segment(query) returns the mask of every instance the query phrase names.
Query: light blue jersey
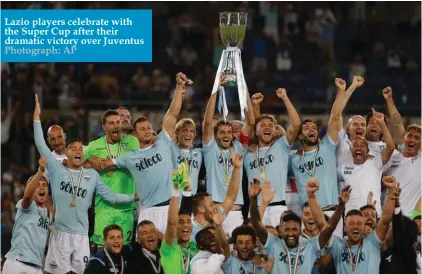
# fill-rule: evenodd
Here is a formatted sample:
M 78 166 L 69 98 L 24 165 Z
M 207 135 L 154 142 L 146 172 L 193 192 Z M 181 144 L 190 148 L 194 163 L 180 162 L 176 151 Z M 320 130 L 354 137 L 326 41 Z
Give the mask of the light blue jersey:
M 265 181 L 271 182 L 271 187 L 277 191 L 272 202 L 278 202 L 285 201 L 285 196 L 287 180 L 288 165 L 289 153 L 291 149 L 291 145 L 289 145 L 285 136 L 284 136 L 275 141 L 274 144 L 269 148 L 260 148 L 259 153 L 250 151 L 245 154 L 244 165 L 248 178 L 249 183 L 255 178 L 260 180 L 261 184 Z M 264 169 L 265 179 L 261 178 L 262 169 Z M 261 205 L 261 194 L 258 198 L 258 205 Z M 259 165 L 257 159 L 257 154 L 259 154 Z
M 265 246 L 268 256 L 275 258 L 274 266 L 271 273 L 275 274 L 286 273 L 307 274 L 311 274 L 315 261 L 319 256 L 321 252 L 319 247 L 318 238 L 319 237 L 315 237 L 307 241 L 299 241 L 299 248 L 288 249 L 284 241 L 275 236 L 268 234 L 267 242 L 266 242 Z M 296 272 L 293 271 L 296 264 L 298 258 Z M 289 267 L 292 269 L 289 272 Z M 290 265 L 289 262 L 289 257 L 290 259 Z
M 125 168 L 129 170 L 134 178 L 137 191 L 140 195 L 140 202 L 143 208 L 149 208 L 169 200 L 171 198 L 172 188 L 172 183 L 171 179 L 173 168 L 171 149 L 172 141 L 167 132 L 163 129 L 158 136 L 155 144 L 147 148 L 129 152 L 113 160 L 114 164 L 120 168 Z
M 12 234 L 11 247 L 10 251 L 4 256 L 11 261 L 17 260 L 37 265 L 42 267 L 42 258 L 43 258 L 48 236 L 50 223 L 47 209 L 38 207 L 34 200 L 28 209 L 21 208 L 22 199 L 16 204 L 17 212 Z
M 237 256 L 235 256 L 232 254 L 229 259 L 225 262 L 223 263 L 222 268 L 225 274 L 267 274 L 267 273 L 263 266 L 257 266 L 251 261 L 244 261 L 240 260 Z
M 225 198 L 232 174 L 233 168 L 233 164 L 230 150 L 222 150 L 218 145 L 215 139 L 213 137 L 209 144 L 202 144 L 204 145 L 202 150 L 206 169 L 207 183 L 207 191 L 212 197 L 213 201 L 222 203 Z M 245 150 L 241 143 L 237 140 L 234 140 L 233 149 L 234 154 L 240 153 L 245 154 Z M 240 182 L 238 196 L 234 204 L 243 205 L 243 199 L 242 184 Z M 242 183 L 243 168 L 240 169 L 240 181 Z M 227 166 L 227 160 L 228 162 L 228 171 Z
M 196 242 L 195 238 L 197 233 L 203 229 L 205 228 L 205 227 L 201 225 L 193 219 L 192 220 L 192 226 L 191 241 Z
M 381 257 L 381 249 L 382 243 L 379 239 L 375 231 L 370 233 L 363 239 L 360 250 L 358 245 L 352 246 L 350 250 L 346 241 L 338 236 L 333 235 L 333 242 L 328 250 L 332 255 L 336 266 L 336 270 L 337 274 L 348 274 L 352 273 L 352 262 L 350 254 L 351 251 L 353 257 L 353 262 L 356 263 L 357 257 L 359 253 L 359 259 L 357 264 L 356 273 L 363 274 L 368 274 L 379 273 L 379 269 Z
M 289 167 L 290 167 L 294 175 L 297 187 L 300 203 L 302 206 L 308 199 L 306 185 L 308 181 L 312 176 L 309 173 L 313 174 L 314 170 L 315 169 L 315 177 L 320 184 L 320 189 L 316 193 L 318 201 L 322 207 L 332 205 L 336 205 L 338 202 L 339 189 L 337 181 L 336 160 L 336 145 L 328 135 L 326 135 L 321 141 L 318 149 L 311 151 L 304 152 L 304 155 L 295 154 L 291 155 Z M 314 160 L 315 162 L 315 168 L 314 166 Z
M 202 152 L 200 148 L 195 148 L 191 150 L 187 150 L 179 148 L 176 144 L 172 143 L 170 147 L 171 149 L 173 164 L 173 169 L 177 169 L 181 163 L 185 162 L 190 172 L 191 184 L 191 190 L 193 196 L 197 193 L 198 185 L 198 179 L 200 170 L 202 163 Z
M 319 274 L 320 272 L 317 266 L 317 263 L 321 257 L 322 256 L 327 253 L 328 253 L 327 249 L 323 248 L 325 249 L 322 249 L 315 261 L 312 270 L 313 271 L 309 274 Z M 309 236 L 305 235 L 302 233 L 299 239 L 300 243 L 300 244 L 304 244 L 311 239 Z
M 72 170 L 65 167 L 61 162 L 56 159 L 48 148 L 43 137 L 43 133 L 40 121 L 34 121 L 34 135 L 37 148 L 40 154 L 46 157 L 47 161 L 46 167 L 49 171 L 49 180 L 53 196 L 53 202 L 56 213 L 53 228 L 58 231 L 65 232 L 72 234 L 88 235 L 88 210 L 91 204 L 94 191 L 106 201 L 110 203 L 126 203 L 134 201 L 134 195 L 116 194 L 102 182 L 100 175 L 93 169 Z M 71 206 L 75 197 L 76 206 Z M 74 186 L 72 184 L 70 176 L 73 178 Z M 81 178 L 79 188 L 78 186 L 80 177 Z

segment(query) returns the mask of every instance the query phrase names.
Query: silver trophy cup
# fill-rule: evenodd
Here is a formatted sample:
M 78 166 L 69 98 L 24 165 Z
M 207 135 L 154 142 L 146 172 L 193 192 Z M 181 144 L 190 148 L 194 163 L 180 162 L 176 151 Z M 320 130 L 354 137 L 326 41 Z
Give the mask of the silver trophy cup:
M 229 48 L 238 48 L 243 42 L 245 36 L 247 21 L 247 13 L 237 12 L 220 12 L 219 15 L 220 20 L 219 24 L 220 32 L 221 39 L 224 45 Z M 224 78 L 222 83 L 224 86 L 235 87 L 237 86 L 236 69 L 242 69 L 235 67 L 235 60 L 234 56 L 235 52 L 230 52 L 229 50 L 227 57 L 224 61 L 222 69 L 223 76 Z

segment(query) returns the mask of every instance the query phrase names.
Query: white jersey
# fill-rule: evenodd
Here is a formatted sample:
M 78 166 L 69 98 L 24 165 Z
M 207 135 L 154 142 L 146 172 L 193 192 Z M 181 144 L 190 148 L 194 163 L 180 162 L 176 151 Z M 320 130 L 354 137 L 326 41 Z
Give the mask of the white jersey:
M 381 155 L 376 156 L 366 160 L 363 164 L 357 165 L 350 160 L 338 167 L 338 176 L 340 181 L 342 180 L 346 185 L 350 185 L 352 189 L 349 201 L 346 205 L 346 213 L 353 209 L 358 209 L 367 204 L 367 197 L 369 192 L 372 191 L 374 199 L 377 201 L 376 208 L 379 217 L 381 214 L 381 183 L 382 173 L 384 169 L 382 162 Z
M 338 167 L 352 159 L 352 155 L 350 150 L 350 146 L 352 143 L 349 138 L 344 129 L 341 129 L 338 134 L 339 140 L 337 148 L 336 147 L 337 165 Z M 386 146 L 386 143 L 382 141 L 375 142 L 367 140 L 369 150 L 369 154 L 373 156 L 380 155 Z
M 421 158 L 420 154 L 414 157 L 405 158 L 399 151 L 395 150 L 390 160 L 385 167 L 384 176 L 394 176 L 400 184 L 401 191 L 400 198 L 402 213 L 407 216 L 410 216 L 417 203 L 420 199 L 421 195 Z

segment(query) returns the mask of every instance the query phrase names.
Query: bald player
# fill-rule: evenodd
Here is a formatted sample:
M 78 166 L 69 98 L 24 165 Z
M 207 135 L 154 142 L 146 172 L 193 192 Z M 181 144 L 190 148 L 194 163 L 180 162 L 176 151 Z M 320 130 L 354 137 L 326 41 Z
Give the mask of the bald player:
M 52 153 L 55 158 L 61 162 L 67 158 L 65 154 L 66 134 L 61 126 L 57 125 L 51 125 L 47 132 L 47 139 L 48 143 L 52 149 Z M 83 150 L 85 151 L 86 147 L 87 146 L 83 146 Z
M 127 108 L 122 106 L 117 108 L 116 111 L 119 115 L 121 127 L 121 133 L 124 135 L 131 135 L 135 137 L 136 137 L 136 135 L 132 126 L 132 117 L 128 109 Z
M 48 143 L 52 149 L 52 153 L 55 158 L 60 161 L 62 161 L 67 158 L 65 154 L 66 135 L 61 126 L 57 125 L 53 125 L 48 129 L 47 134 L 47 139 Z

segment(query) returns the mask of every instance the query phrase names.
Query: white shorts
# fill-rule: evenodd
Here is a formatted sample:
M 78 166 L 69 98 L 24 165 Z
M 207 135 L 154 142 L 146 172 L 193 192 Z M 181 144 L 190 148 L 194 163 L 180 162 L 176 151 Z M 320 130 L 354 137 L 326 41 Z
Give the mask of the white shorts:
M 167 204 L 167 206 L 163 206 L 147 208 L 140 208 L 140 210 L 138 218 L 138 225 L 141 221 L 145 220 L 148 220 L 152 222 L 159 231 L 164 234 L 167 226 L 168 213 L 169 207 Z
M 343 238 L 343 217 L 342 217 L 339 222 L 334 232 L 333 231 L 333 235 L 335 235 L 341 238 Z M 329 217 L 331 217 L 334 213 L 336 211 L 324 211 L 323 213 Z
M 41 268 L 41 267 L 36 268 L 15 260 L 15 261 L 7 259 L 6 260 L 4 264 L 2 273 L 5 274 L 23 274 L 21 273 L 28 274 L 42 274 L 43 272 Z
M 276 227 L 276 226 L 280 225 L 280 218 L 283 212 L 287 210 L 287 206 L 277 205 L 275 206 L 268 206 L 265 211 L 262 219 L 262 223 L 267 226 L 273 226 L 275 229 Z
M 222 225 L 223 225 L 224 232 L 230 235 L 231 236 L 232 231 L 236 228 L 242 225 L 244 221 L 243 218 L 242 211 L 240 210 L 236 211 L 230 211 L 226 217 Z
M 45 271 L 54 274 L 63 274 L 71 271 L 78 274 L 82 274 L 84 271 L 90 257 L 90 249 L 89 238 L 87 235 L 71 234 L 70 233 L 57 231 L 56 234 L 51 233 L 49 243 L 47 256 L 45 262 Z

